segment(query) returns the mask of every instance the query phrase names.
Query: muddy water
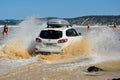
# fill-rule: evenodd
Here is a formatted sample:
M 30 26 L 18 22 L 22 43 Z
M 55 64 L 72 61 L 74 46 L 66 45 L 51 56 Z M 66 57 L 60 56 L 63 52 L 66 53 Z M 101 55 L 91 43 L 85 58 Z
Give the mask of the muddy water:
M 84 57 L 82 56 L 87 56 L 91 53 L 93 52 L 91 51 L 89 42 L 87 38 L 83 38 L 83 40 L 79 42 L 74 42 L 76 43 L 72 44 L 64 49 L 63 53 L 59 54 L 52 53 L 51 55 L 42 55 L 41 54 L 40 59 L 51 61 L 61 60 L 65 60 L 73 58 Z M 31 52 L 30 54 L 28 50 L 27 52 L 27 49 L 23 46 L 24 44 L 24 42 L 20 40 L 17 41 L 11 42 L 10 42 L 5 45 L 1 50 L 1 54 L 2 53 L 7 56 L 1 56 L 0 60 L 1 58 L 1 60 L 5 59 L 3 60 L 7 59 L 5 60 L 10 59 L 26 59 L 32 57 L 33 57 Z
M 30 58 L 31 57 L 27 50 L 21 45 L 23 44 L 22 41 L 17 41 L 15 42 L 11 42 L 6 45 L 5 44 L 5 48 L 4 46 L 2 50 L 1 48 L 1 52 L 7 56 L 5 56 L 1 57 L 0 59 L 19 59 Z
M 42 66 L 40 62 L 39 62 L 29 65 L 22 67 L 21 68 L 7 74 L 0 76 L 0 79 L 3 80 L 100 80 L 98 79 L 103 80 L 112 80 L 112 78 L 119 78 L 120 74 L 120 64 L 119 66 L 120 60 L 118 62 L 118 60 L 116 61 L 112 61 L 114 62 L 108 61 L 107 61 L 100 63 L 95 64 L 91 64 L 87 63 L 89 64 L 82 66 L 84 65 L 79 65 L 83 62 L 75 63 L 77 62 L 73 63 L 69 63 L 63 64 L 59 63 L 55 64 L 42 64 Z M 94 65 L 103 69 L 107 71 L 96 72 L 90 73 L 85 70 L 90 66 L 93 65 Z M 109 67 L 112 66 L 114 67 Z
M 69 45 L 71 46 L 66 47 L 61 54 L 54 54 L 54 53 L 50 55 L 41 55 L 41 59 L 50 61 L 54 61 L 52 62 L 57 61 L 66 60 L 76 58 L 81 58 L 87 56 L 88 56 L 92 53 L 91 48 L 89 42 L 90 41 L 86 38 L 83 38 L 83 40 L 78 42 L 74 42 L 76 43 Z

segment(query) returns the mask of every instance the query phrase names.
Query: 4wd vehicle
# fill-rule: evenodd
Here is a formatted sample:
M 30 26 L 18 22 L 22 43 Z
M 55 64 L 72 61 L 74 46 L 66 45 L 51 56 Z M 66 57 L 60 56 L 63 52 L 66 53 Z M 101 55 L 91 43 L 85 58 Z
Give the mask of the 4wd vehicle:
M 46 28 L 42 30 L 41 31 L 39 35 L 36 39 L 36 43 L 35 50 L 36 53 L 42 53 L 46 52 L 44 53 L 50 52 L 48 53 L 54 52 L 61 53 L 65 47 L 69 46 L 71 43 L 75 43 L 74 42 L 79 40 L 80 42 L 82 39 L 82 38 L 81 34 L 77 34 L 79 33 L 72 27 L 70 25 L 66 20 L 58 19 L 52 19 L 48 21 L 47 24 L 48 25 L 47 28 Z

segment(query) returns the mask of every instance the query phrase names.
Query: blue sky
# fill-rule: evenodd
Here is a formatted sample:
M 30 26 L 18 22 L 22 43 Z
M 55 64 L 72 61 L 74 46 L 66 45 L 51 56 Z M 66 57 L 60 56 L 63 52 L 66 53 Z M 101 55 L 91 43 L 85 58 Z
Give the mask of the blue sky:
M 52 17 L 67 18 L 71 18 L 83 16 L 92 15 L 120 15 L 120 0 L 1 0 L 0 3 L 0 20 L 3 19 L 24 19 L 30 16 L 43 17 L 41 18 L 46 17 Z

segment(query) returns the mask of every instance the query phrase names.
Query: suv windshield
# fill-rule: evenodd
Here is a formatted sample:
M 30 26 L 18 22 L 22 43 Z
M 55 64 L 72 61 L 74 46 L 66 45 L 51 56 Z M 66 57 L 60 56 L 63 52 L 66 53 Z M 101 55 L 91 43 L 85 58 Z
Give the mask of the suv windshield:
M 42 32 L 41 30 L 40 36 L 41 38 L 48 39 L 58 39 L 62 37 L 62 31 L 49 30 L 43 30 Z

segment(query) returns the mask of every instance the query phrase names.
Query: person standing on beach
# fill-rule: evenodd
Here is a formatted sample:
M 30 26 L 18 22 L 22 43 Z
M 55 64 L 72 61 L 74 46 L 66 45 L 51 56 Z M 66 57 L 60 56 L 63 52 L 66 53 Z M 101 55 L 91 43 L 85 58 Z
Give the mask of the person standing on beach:
M 8 25 L 6 24 L 5 23 L 2 34 L 3 36 L 3 40 L 8 34 Z
M 114 23 L 113 26 L 113 28 L 116 28 L 116 23 Z
M 90 22 L 88 22 L 87 26 L 87 30 L 90 30 Z

